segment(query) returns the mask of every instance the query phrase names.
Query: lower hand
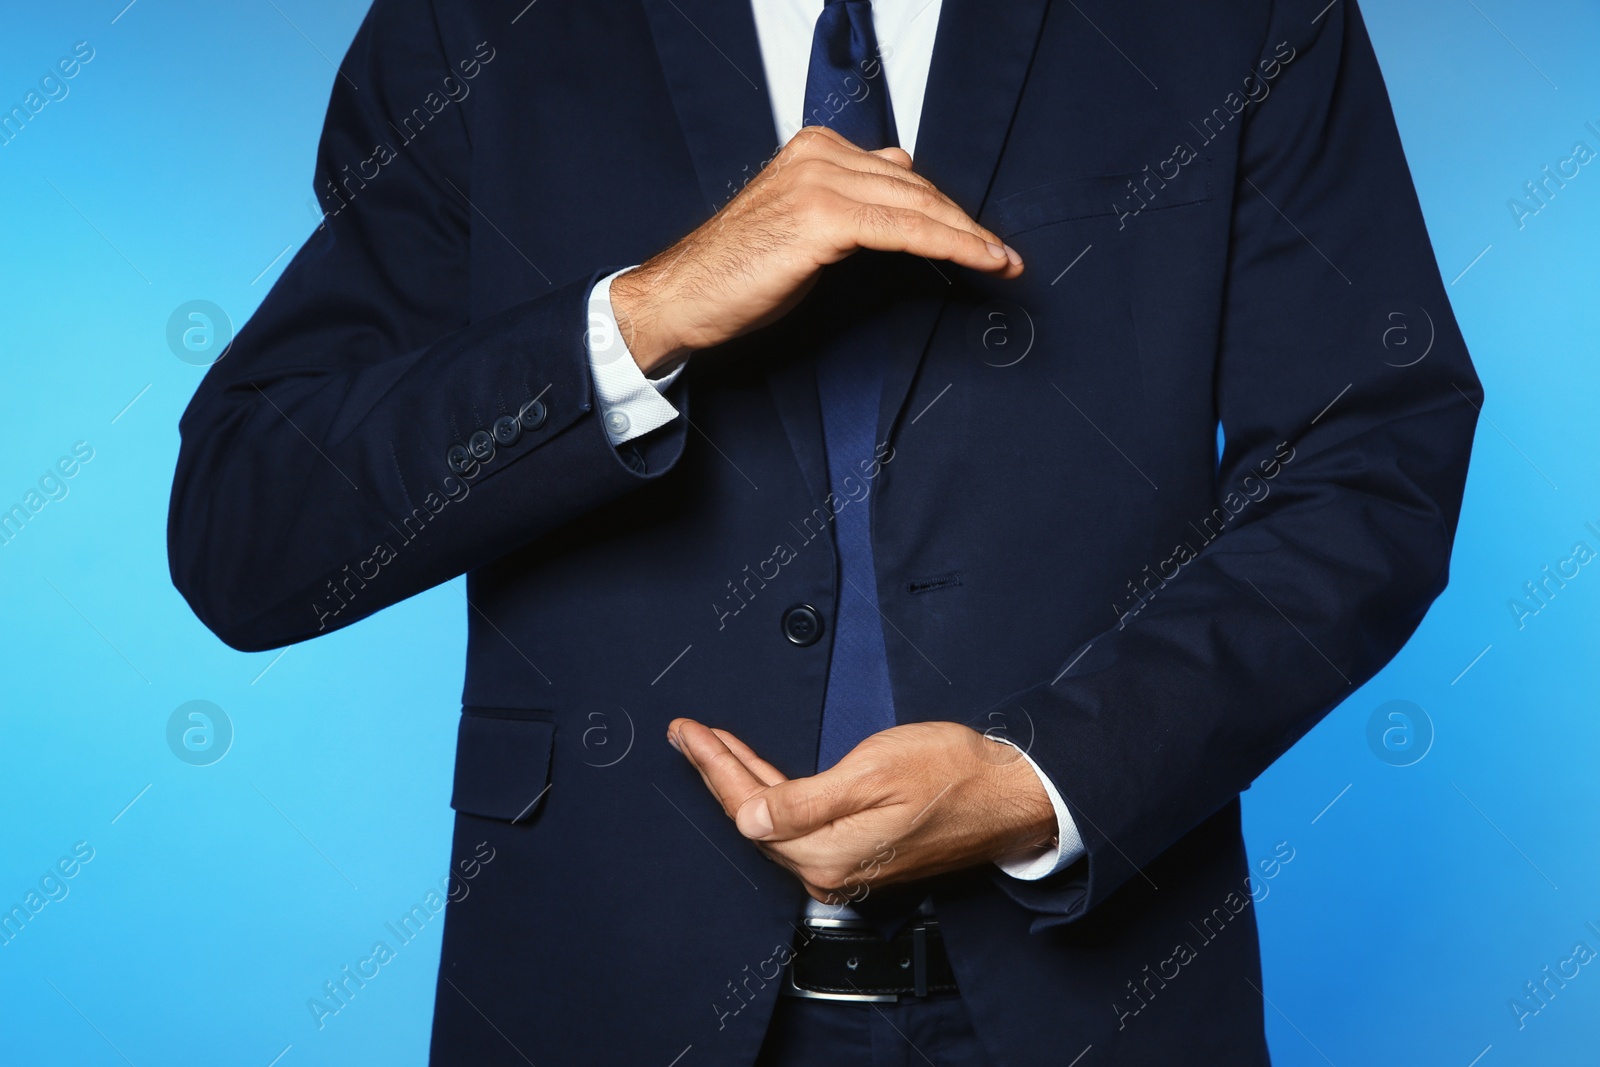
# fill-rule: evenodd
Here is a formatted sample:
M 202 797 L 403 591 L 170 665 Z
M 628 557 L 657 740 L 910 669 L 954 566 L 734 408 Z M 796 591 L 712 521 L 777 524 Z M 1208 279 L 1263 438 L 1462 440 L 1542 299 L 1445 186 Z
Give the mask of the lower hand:
M 1019 751 L 954 722 L 903 724 L 870 736 L 831 768 L 810 777 L 789 779 L 732 734 L 682 717 L 669 724 L 668 740 L 690 761 L 744 836 L 756 842 L 768 857 L 793 872 L 813 898 L 833 905 L 862 898 L 872 885 L 905 882 L 989 862 L 1044 844 L 1056 830 L 1056 815 L 1038 776 Z

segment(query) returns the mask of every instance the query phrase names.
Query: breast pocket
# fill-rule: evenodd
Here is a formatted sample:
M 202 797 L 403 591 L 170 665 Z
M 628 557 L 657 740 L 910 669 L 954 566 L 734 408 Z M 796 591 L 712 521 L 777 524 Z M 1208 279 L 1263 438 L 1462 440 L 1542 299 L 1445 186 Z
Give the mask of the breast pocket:
M 1176 177 L 1167 181 L 1154 172 L 1129 172 L 1063 178 L 995 198 L 986 206 L 978 221 L 1005 238 L 1055 224 L 1098 217 L 1134 215 L 1208 201 L 1212 198 L 1210 160 L 1201 156 L 1179 170 Z
M 458 812 L 515 823 L 527 822 L 542 805 L 550 784 L 550 768 L 556 723 L 534 711 L 467 706 L 463 710 L 459 725 L 451 807 Z

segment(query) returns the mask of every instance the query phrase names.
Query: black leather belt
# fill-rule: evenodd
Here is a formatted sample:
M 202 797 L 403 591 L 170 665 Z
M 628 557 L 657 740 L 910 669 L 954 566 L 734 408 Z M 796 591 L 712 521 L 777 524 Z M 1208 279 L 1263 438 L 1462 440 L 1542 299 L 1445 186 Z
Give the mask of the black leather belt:
M 888 941 L 866 924 L 832 922 L 817 926 L 808 921 L 801 936 L 796 939 L 793 956 L 786 968 L 782 990 L 785 995 L 823 999 L 880 1002 L 893 1002 L 904 996 L 919 996 L 957 991 L 957 983 L 936 920 L 913 920 Z

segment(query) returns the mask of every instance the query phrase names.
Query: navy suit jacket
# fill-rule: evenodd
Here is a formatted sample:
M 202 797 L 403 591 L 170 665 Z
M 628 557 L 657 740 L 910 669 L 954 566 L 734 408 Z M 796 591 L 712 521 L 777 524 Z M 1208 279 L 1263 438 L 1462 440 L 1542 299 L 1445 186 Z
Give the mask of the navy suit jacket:
M 830 642 L 792 643 L 781 619 L 806 603 L 830 621 L 838 596 L 831 516 L 859 500 L 829 497 L 812 353 L 843 315 L 881 317 L 886 374 L 871 495 L 878 586 L 897 715 L 1006 731 L 1059 786 L 1086 841 L 1082 862 L 1033 884 L 982 866 L 929 883 L 964 997 L 995 1064 L 1063 1063 L 1092 1043 L 1089 1063 L 1266 1063 L 1252 892 L 1286 854 L 1246 857 L 1238 793 L 1401 647 L 1445 583 L 1480 391 L 1440 281 L 1375 58 L 1354 1 L 944 0 L 915 166 L 1022 253 L 1029 269 L 1010 283 L 908 255 L 861 254 L 777 325 L 694 357 L 669 394 L 682 417 L 643 439 L 613 449 L 599 421 L 585 352 L 586 296 L 597 277 L 649 257 L 715 214 L 777 149 L 749 0 L 549 0 L 529 6 L 484 0 L 377 0 L 336 77 L 314 181 L 327 215 L 186 410 L 170 516 L 171 574 L 199 617 L 230 646 L 257 651 L 312 638 L 465 573 L 471 627 L 453 794 L 456 857 L 496 856 L 447 916 L 433 1039 L 436 1063 L 749 1065 L 757 1053 L 804 894 L 745 841 L 662 734 L 679 714 L 731 729 L 790 776 L 814 770 Z

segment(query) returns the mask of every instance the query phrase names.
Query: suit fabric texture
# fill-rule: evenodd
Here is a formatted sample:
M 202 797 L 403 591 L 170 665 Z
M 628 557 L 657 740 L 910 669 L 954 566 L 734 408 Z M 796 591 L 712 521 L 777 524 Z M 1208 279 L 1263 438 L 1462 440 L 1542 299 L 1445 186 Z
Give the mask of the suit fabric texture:
M 1087 855 L 1044 881 L 1019 882 L 986 865 L 928 882 L 973 1028 L 994 1064 L 1082 1063 L 1267 1063 L 1252 888 L 1281 857 L 1246 855 L 1238 794 L 1403 645 L 1445 583 L 1480 391 L 1438 274 L 1379 71 L 1356 2 L 945 0 L 928 84 L 915 167 L 1024 255 L 1027 272 L 1006 282 L 914 256 L 859 254 L 777 324 L 693 357 L 668 394 L 682 414 L 672 425 L 614 449 L 595 410 L 584 340 L 589 287 L 706 222 L 778 149 L 748 0 L 546 0 L 523 11 L 485 0 L 377 0 L 335 78 L 314 181 L 327 214 L 185 411 L 170 517 L 172 578 L 203 622 L 232 647 L 259 651 L 313 638 L 465 573 L 470 627 L 454 781 L 455 857 L 489 842 L 497 858 L 447 912 L 432 1045 L 435 1063 L 751 1065 L 759 1053 L 804 893 L 740 835 L 663 733 L 679 714 L 730 729 L 791 777 L 814 769 L 831 643 L 791 641 L 784 621 L 798 604 L 833 620 L 841 596 L 830 525 L 859 499 L 830 493 L 814 354 L 852 335 L 883 374 L 868 498 L 878 601 L 897 721 L 960 721 L 1022 745 L 1065 796 Z

